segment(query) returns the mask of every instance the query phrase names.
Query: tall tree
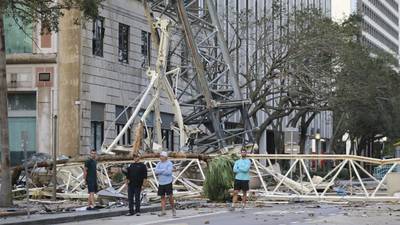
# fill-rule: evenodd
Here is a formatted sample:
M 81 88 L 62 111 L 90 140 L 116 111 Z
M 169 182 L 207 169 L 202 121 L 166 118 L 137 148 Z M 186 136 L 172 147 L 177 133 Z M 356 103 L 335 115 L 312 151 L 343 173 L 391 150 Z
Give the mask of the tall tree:
M 57 32 L 59 29 L 59 20 L 64 14 L 64 10 L 79 10 L 83 12 L 82 16 L 86 19 L 95 18 L 98 14 L 98 10 L 100 5 L 103 0 L 61 0 L 57 1 L 53 0 L 1 0 L 0 3 L 0 119 L 1 151 L 2 155 L 1 168 L 0 207 L 12 206 L 12 199 L 10 171 L 10 161 L 9 146 L 7 93 L 6 66 L 5 41 L 4 18 L 6 16 L 12 18 L 20 29 L 26 26 L 35 26 L 36 24 L 40 24 L 44 25 L 47 31 L 53 31 Z
M 351 49 L 350 55 L 345 55 L 346 60 L 341 69 L 341 72 L 337 78 L 336 93 L 331 105 L 337 118 L 342 118 L 339 126 L 337 126 L 339 138 L 345 132 L 350 133 L 352 140 L 358 141 L 358 154 L 360 154 L 367 144 L 385 136 L 392 140 L 397 139 L 400 135 L 398 127 L 400 126 L 400 116 L 398 112 L 400 111 L 398 85 L 400 82 L 400 75 L 395 68 L 397 61 L 392 55 L 377 51 L 373 53 L 369 49 L 359 46 L 349 46 Z
M 240 40 L 246 40 L 248 36 L 255 45 L 255 50 L 250 60 L 251 64 L 250 68 L 241 74 L 246 83 L 242 86 L 248 91 L 252 106 L 249 113 L 258 128 L 255 139 L 260 140 L 262 134 L 269 126 L 277 128 L 283 126 L 300 127 L 301 137 L 300 144 L 302 153 L 305 149 L 306 131 L 316 115 L 323 111 L 330 110 L 329 100 L 334 96 L 335 77 L 339 71 L 334 69 L 340 67 L 342 51 L 346 51 L 346 44 L 353 38 L 355 30 L 350 30 L 326 17 L 317 9 L 307 9 L 291 12 L 289 17 L 283 24 L 279 23 L 281 14 L 279 8 L 273 8 L 270 16 L 266 16 L 250 23 L 243 19 L 238 20 L 250 24 L 251 29 L 246 29 L 242 32 L 238 31 L 236 37 Z M 259 121 L 260 112 L 265 113 L 267 117 L 264 121 Z M 282 118 L 287 116 L 290 118 L 288 123 L 282 125 Z M 247 34 L 247 30 L 257 31 L 257 35 L 253 33 Z M 278 16 L 273 13 L 279 11 Z

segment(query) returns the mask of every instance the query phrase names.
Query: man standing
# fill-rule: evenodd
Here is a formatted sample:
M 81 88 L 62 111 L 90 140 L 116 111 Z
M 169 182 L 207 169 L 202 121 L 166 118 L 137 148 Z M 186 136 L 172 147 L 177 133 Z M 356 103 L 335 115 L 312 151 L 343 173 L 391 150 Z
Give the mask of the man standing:
M 242 148 L 241 153 L 241 159 L 237 160 L 234 165 L 233 170 L 233 171 L 236 175 L 235 176 L 234 186 L 233 203 L 233 210 L 237 200 L 239 191 L 242 190 L 243 194 L 242 201 L 242 209 L 244 209 L 246 205 L 247 197 L 247 192 L 249 189 L 249 182 L 250 178 L 249 171 L 251 166 L 251 162 L 250 160 L 246 158 L 247 154 L 246 150 Z
M 89 159 L 85 161 L 84 170 L 84 178 L 86 182 L 88 190 L 89 195 L 88 200 L 88 205 L 87 210 L 91 210 L 95 209 L 95 198 L 94 196 L 97 191 L 97 160 L 96 162 L 97 153 L 95 149 L 90 150 L 90 157 Z
M 159 216 L 165 216 L 166 214 L 165 210 L 166 206 L 166 195 L 169 196 L 169 200 L 172 210 L 172 215 L 176 217 L 176 211 L 174 207 L 173 189 L 172 186 L 173 178 L 172 176 L 173 166 L 172 162 L 168 160 L 168 157 L 167 152 L 164 151 L 160 153 L 160 159 L 161 161 L 156 165 L 155 172 L 158 177 L 158 181 L 159 185 L 158 190 L 158 194 L 161 198 L 161 206 L 162 210 Z
M 126 182 L 128 183 L 128 192 L 129 208 L 129 212 L 126 216 L 131 216 L 135 214 L 137 215 L 135 216 L 140 216 L 141 193 L 141 190 L 144 182 L 146 181 L 147 177 L 147 169 L 144 163 L 140 162 L 140 157 L 138 154 L 134 154 L 133 157 L 134 162 L 130 164 L 125 173 L 125 174 L 127 178 Z M 135 211 L 134 208 L 134 201 L 135 203 Z

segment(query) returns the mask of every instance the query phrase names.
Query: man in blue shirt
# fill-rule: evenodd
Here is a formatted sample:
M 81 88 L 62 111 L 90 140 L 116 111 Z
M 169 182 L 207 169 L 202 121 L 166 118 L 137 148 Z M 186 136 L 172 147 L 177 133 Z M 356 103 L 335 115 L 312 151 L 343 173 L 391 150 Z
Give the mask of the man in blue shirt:
M 172 186 L 173 178 L 172 176 L 173 166 L 172 162 L 168 160 L 168 156 L 167 152 L 164 151 L 160 153 L 160 159 L 161 161 L 157 164 L 155 169 L 155 173 L 158 177 L 158 181 L 159 185 L 158 190 L 158 194 L 161 198 L 161 206 L 162 210 L 159 216 L 165 216 L 166 214 L 165 210 L 166 204 L 166 195 L 170 196 L 169 197 L 169 201 L 172 209 L 172 215 L 176 217 L 176 211 L 174 207 L 173 188 Z
M 242 148 L 241 153 L 241 159 L 237 160 L 234 165 L 233 167 L 233 171 L 235 174 L 234 188 L 233 201 L 233 209 L 237 202 L 238 194 L 241 189 L 243 193 L 242 202 L 242 209 L 244 209 L 246 205 L 247 197 L 247 192 L 249 189 L 249 182 L 250 178 L 249 171 L 251 166 L 251 162 L 247 157 L 246 159 L 247 154 L 246 150 Z

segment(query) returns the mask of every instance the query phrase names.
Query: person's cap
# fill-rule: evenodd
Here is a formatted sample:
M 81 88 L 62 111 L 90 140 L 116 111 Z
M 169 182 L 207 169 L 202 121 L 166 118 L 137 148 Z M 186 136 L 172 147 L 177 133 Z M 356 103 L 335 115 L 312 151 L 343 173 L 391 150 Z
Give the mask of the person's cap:
M 163 151 L 160 153 L 160 157 L 168 157 L 168 156 L 167 152 Z

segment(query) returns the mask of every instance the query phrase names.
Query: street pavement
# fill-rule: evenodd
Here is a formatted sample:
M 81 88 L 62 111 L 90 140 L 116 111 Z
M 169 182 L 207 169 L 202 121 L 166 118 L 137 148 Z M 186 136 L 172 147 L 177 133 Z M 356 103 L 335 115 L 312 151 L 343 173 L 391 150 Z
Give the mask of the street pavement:
M 208 224 L 231 225 L 239 224 L 240 225 L 255 225 L 262 224 L 281 225 L 302 224 L 319 225 L 317 224 L 336 225 L 348 224 L 351 225 L 400 225 L 400 204 L 375 204 L 367 205 L 363 204 L 353 205 L 344 205 L 322 204 L 313 203 L 307 204 L 294 204 L 277 204 L 265 205 L 261 207 L 250 207 L 241 212 L 240 210 L 230 211 L 225 208 L 203 208 L 178 210 L 176 218 L 172 217 L 170 210 L 166 217 L 159 217 L 154 213 L 147 213 L 140 216 L 123 216 L 70 223 L 66 223 L 63 225 L 75 225 L 79 224 L 92 225 L 150 225 L 154 224 L 171 225 L 199 225 Z

